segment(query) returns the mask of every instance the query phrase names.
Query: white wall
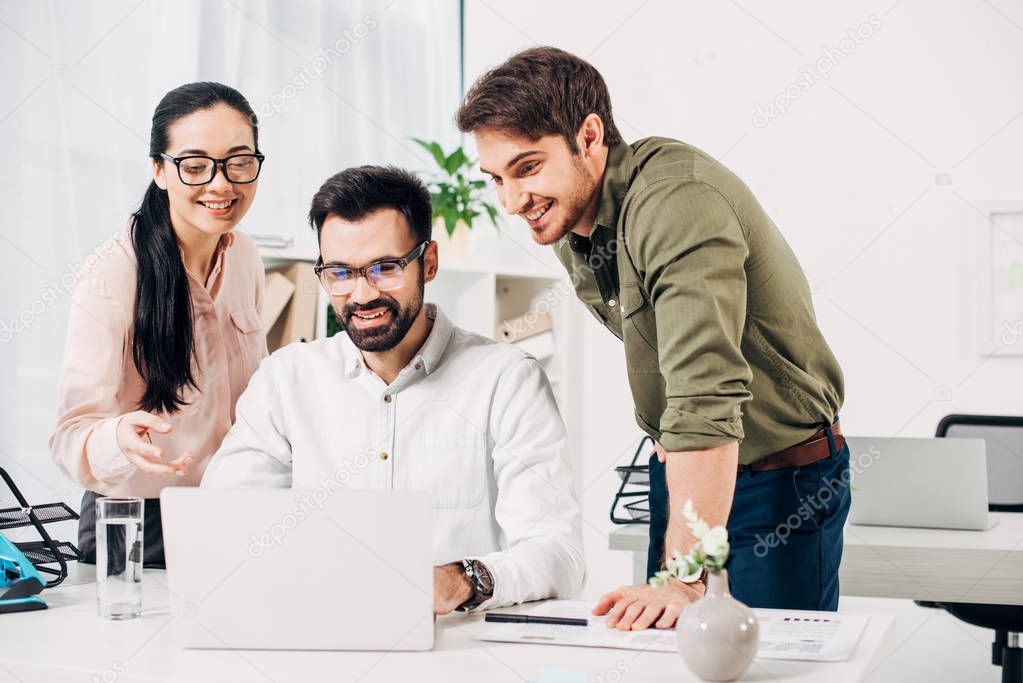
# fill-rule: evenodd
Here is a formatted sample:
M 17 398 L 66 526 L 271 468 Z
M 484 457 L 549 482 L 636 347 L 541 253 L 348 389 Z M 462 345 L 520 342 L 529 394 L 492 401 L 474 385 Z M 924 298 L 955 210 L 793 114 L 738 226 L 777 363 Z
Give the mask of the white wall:
M 1023 90 L 1016 75 L 1023 60 L 1023 6 L 1004 0 L 930 3 L 918 0 L 872 2 L 706 3 L 660 0 L 497 3 L 467 0 L 465 36 L 466 80 L 470 81 L 520 48 L 550 43 L 589 59 L 602 73 L 610 87 L 617 123 L 628 141 L 652 135 L 676 137 L 700 147 L 722 161 L 748 183 L 792 245 L 813 285 L 819 323 L 846 371 L 847 401 L 841 417 L 848 433 L 930 436 L 941 416 L 953 412 L 1020 413 L 1020 359 L 981 356 L 977 330 L 979 244 L 988 227 L 974 206 L 986 200 L 1020 200 L 1023 188 Z M 581 471 L 590 573 L 589 594 L 629 579 L 628 559 L 606 551 L 607 511 L 617 481 L 610 467 L 629 457 L 636 438 L 620 343 L 581 314 L 583 382 L 575 395 L 591 433 L 583 437 Z M 754 121 L 754 114 L 802 77 L 808 80 L 782 116 Z M 822 48 L 833 48 L 828 79 L 805 74 L 823 55 Z M 517 242 L 529 243 L 522 226 L 510 221 L 508 229 Z M 859 28 L 867 37 L 841 42 Z M 939 184 L 938 174 L 949 174 L 950 184 Z

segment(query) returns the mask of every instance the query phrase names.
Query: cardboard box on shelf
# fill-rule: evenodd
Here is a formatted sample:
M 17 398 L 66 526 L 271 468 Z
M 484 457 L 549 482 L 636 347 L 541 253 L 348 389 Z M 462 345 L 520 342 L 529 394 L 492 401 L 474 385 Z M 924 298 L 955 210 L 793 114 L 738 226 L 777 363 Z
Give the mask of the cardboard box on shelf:
M 264 330 L 267 335 L 267 344 L 270 352 L 295 341 L 307 341 L 315 338 L 319 283 L 315 275 L 312 264 L 304 262 L 297 262 L 284 266 L 267 269 L 263 311 Z

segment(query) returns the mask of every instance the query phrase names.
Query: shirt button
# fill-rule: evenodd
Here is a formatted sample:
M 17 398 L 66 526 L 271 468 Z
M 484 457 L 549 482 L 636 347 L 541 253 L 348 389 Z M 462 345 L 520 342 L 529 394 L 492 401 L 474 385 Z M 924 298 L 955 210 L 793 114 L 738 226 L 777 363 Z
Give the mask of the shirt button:
M 381 452 L 379 456 L 381 460 L 387 461 L 388 457 L 389 457 L 387 452 Z
M 388 395 L 385 395 L 383 400 L 384 400 L 385 403 L 389 403 L 392 401 L 392 397 L 389 393 Z
M 609 307 L 613 308 L 614 307 L 615 307 L 617 303 L 615 299 L 609 299 L 607 303 Z
M 415 367 L 416 370 L 422 370 L 423 365 L 422 364 L 417 362 L 414 367 Z

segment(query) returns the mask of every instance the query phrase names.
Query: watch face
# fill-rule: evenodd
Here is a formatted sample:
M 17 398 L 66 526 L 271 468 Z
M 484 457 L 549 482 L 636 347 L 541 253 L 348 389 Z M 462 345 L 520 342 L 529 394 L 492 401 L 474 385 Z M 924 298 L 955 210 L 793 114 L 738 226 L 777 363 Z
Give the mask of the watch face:
M 478 579 L 479 584 L 482 588 L 485 594 L 490 595 L 493 593 L 493 579 L 488 569 L 481 562 L 473 560 L 472 565 L 473 573 Z

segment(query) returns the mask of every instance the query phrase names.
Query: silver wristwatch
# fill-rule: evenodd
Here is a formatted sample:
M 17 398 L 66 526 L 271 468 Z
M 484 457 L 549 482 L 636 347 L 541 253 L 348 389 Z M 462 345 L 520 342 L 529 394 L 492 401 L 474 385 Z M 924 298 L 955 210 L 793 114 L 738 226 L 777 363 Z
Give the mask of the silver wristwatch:
M 702 564 L 698 569 L 698 570 L 690 574 L 680 577 L 675 577 L 679 582 L 687 584 L 693 584 L 701 582 L 705 579 L 706 573 L 706 567 Z
M 485 565 L 477 559 L 464 559 L 461 564 L 473 590 L 473 594 L 468 600 L 458 607 L 459 610 L 465 610 L 479 605 L 493 597 L 494 583 L 492 575 Z

